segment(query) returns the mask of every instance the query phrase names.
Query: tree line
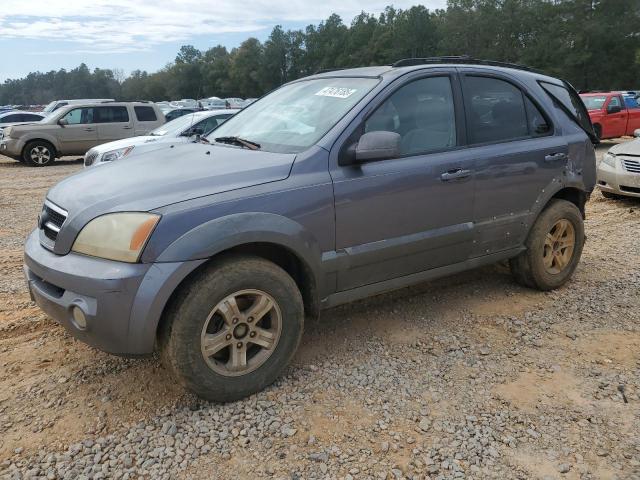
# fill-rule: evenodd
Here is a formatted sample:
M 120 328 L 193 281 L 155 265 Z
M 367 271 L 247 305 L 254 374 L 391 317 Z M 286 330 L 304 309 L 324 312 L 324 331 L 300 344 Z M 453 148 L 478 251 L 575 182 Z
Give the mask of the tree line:
M 468 55 L 478 58 L 525 64 L 569 81 L 578 89 L 640 89 L 640 3 L 636 0 L 449 0 L 446 9 L 431 11 L 420 5 L 404 10 L 387 7 L 379 16 L 361 12 L 348 25 L 336 14 L 317 24 L 298 30 L 285 30 L 280 26 L 275 27 L 266 41 L 249 38 L 233 49 L 218 45 L 203 51 L 189 45 L 182 46 L 173 62 L 156 72 L 134 71 L 125 78 L 121 71 L 105 69 L 90 70 L 84 63 L 75 69 L 31 73 L 22 79 L 6 80 L 0 87 L 0 104 L 42 104 L 59 98 L 114 98 L 124 100 L 146 99 L 155 101 L 184 98 L 225 97 L 257 97 L 284 83 L 325 69 L 387 64 L 402 58 L 447 55 Z

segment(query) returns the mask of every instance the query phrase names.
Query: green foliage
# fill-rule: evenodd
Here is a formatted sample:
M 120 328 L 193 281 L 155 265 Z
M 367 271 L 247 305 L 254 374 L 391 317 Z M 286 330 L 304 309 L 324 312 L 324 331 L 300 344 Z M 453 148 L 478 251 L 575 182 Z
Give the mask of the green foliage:
M 323 69 L 388 64 L 401 58 L 443 55 L 469 55 L 479 58 L 520 63 L 538 68 L 554 76 L 565 78 L 581 89 L 640 89 L 640 5 L 637 0 L 449 0 L 446 10 L 430 11 L 421 5 L 404 10 L 388 7 L 378 16 L 362 12 L 347 26 L 335 13 L 318 25 L 310 25 L 303 30 L 285 30 L 277 25 L 264 44 L 252 37 L 230 51 L 219 45 L 202 52 L 189 44 L 182 47 L 173 62 L 154 74 L 135 70 L 125 80 L 111 70 L 96 69 L 91 73 L 84 63 L 75 69 L 32 73 L 20 80 L 7 80 L 0 87 L 0 104 L 40 104 L 61 98 L 108 97 L 130 100 L 137 99 L 160 100 L 217 96 L 256 97 L 287 82 Z

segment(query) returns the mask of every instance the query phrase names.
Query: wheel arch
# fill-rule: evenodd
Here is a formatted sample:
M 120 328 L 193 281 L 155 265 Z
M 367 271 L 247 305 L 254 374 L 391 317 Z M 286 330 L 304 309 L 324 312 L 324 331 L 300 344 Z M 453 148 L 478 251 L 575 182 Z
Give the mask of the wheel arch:
M 51 146 L 53 150 L 53 154 L 54 158 L 58 158 L 59 149 L 55 142 L 48 138 L 43 136 L 37 136 L 39 137 L 30 138 L 25 140 L 21 152 L 21 156 L 24 158 L 25 151 L 30 143 L 38 141 L 46 143 Z

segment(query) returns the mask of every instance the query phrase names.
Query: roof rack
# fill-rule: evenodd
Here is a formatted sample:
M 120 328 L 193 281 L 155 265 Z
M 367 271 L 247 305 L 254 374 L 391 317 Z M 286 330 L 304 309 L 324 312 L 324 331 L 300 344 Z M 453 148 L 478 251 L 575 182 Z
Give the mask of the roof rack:
M 344 68 L 328 68 L 324 69 L 320 69 L 315 72 L 314 71 L 314 75 L 336 71 L 344 70 Z
M 528 71 L 536 73 L 544 73 L 539 70 L 519 64 L 487 60 L 477 59 L 467 55 L 463 55 L 461 56 L 440 56 L 420 58 L 408 58 L 399 60 L 392 64 L 392 67 L 402 67 L 426 64 L 442 64 L 446 63 L 453 64 L 471 64 L 491 66 L 502 67 Z

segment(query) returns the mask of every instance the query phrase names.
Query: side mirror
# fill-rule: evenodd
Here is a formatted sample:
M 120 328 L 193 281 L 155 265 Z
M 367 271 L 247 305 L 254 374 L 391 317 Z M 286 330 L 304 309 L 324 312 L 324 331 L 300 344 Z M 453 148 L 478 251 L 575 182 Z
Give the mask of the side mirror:
M 68 120 L 62 118 L 57 121 L 57 123 L 62 127 L 64 127 L 68 125 Z
M 351 161 L 343 162 L 346 164 L 360 163 L 372 161 L 396 158 L 400 156 L 400 152 L 401 136 L 395 132 L 379 131 L 372 131 L 362 135 L 359 140 L 351 157 Z
M 612 114 L 621 112 L 622 109 L 621 106 L 617 105 L 609 105 L 607 108 L 607 112 L 608 114 Z
M 639 138 L 640 138 L 640 129 L 636 129 L 634 132 L 634 137 Z

